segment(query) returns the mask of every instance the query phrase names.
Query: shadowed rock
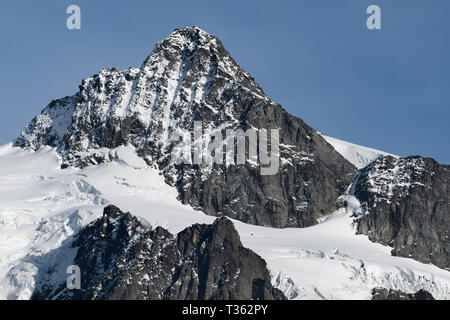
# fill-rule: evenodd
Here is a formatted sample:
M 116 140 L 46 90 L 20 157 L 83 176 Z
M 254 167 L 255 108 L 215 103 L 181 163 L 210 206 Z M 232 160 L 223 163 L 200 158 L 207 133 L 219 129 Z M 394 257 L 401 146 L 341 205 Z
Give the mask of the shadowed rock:
M 195 224 L 185 229 L 175 236 L 159 226 L 153 230 L 148 230 L 134 217 L 128 213 L 123 213 L 115 206 L 107 206 L 104 211 L 103 217 L 95 221 L 78 233 L 72 245 L 78 250 L 73 263 L 81 269 L 81 290 L 69 290 L 64 282 L 52 287 L 45 283 L 37 283 L 32 299 L 127 299 L 212 300 L 246 299 L 260 300 L 285 299 L 283 293 L 272 286 L 269 272 L 263 259 L 252 251 L 243 247 L 232 222 L 226 218 L 219 218 L 212 225 Z

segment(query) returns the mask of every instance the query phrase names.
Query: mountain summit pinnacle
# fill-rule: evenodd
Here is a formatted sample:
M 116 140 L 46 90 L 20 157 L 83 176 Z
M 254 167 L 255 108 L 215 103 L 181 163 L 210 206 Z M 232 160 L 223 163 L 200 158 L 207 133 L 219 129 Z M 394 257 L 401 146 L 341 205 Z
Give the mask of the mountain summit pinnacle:
M 204 30 L 197 26 L 191 26 L 193 27 L 176 28 L 163 42 L 177 43 L 190 42 L 188 41 L 200 43 L 204 45 L 208 43 L 213 41 L 218 40 L 215 36 L 210 34 Z
M 125 145 L 131 145 L 146 162 L 162 171 L 167 183 L 177 187 L 180 200 L 211 215 L 226 215 L 249 223 L 279 227 L 314 225 L 322 215 L 335 209 L 337 197 L 344 193 L 356 173 L 356 168 L 346 160 L 313 129 L 297 118 L 290 115 L 280 106 L 267 97 L 254 79 L 237 64 L 218 39 L 197 27 L 177 29 L 158 45 L 140 67 L 121 71 L 114 68 L 102 69 L 100 73 L 82 81 L 78 92 L 73 96 L 52 101 L 44 110 L 29 123 L 15 142 L 17 146 L 36 150 L 44 145 L 54 146 L 61 157 L 64 167 L 69 165 L 83 167 L 114 159 L 112 149 Z M 250 162 L 239 166 L 221 166 L 176 164 L 171 158 L 172 151 L 179 141 L 175 131 L 191 136 L 195 121 L 202 121 L 204 132 L 215 132 L 227 129 L 279 129 L 280 147 L 280 171 L 271 177 L 260 176 L 260 167 Z
M 173 31 L 166 39 L 158 43 L 156 47 L 165 50 L 175 49 L 176 50 L 181 50 L 197 48 L 202 48 L 206 50 L 212 50 L 223 51 L 225 50 L 222 44 L 218 38 L 197 26 L 192 27 L 178 28 Z

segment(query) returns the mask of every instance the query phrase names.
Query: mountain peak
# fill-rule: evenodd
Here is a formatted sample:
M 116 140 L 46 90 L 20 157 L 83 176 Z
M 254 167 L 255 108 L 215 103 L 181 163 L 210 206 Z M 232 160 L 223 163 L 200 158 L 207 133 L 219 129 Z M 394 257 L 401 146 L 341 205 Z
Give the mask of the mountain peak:
M 83 81 L 78 93 L 71 97 L 54 101 L 39 114 L 22 132 L 15 145 L 36 150 L 45 145 L 56 147 L 64 165 L 83 167 L 114 160 L 114 148 L 130 144 L 147 163 L 160 169 L 170 185 L 176 186 L 182 201 L 213 215 L 224 215 L 251 223 L 281 227 L 313 225 L 325 213 L 335 208 L 335 200 L 346 190 L 357 170 L 333 149 L 326 141 L 300 119 L 293 117 L 266 96 L 254 79 L 237 64 L 223 46 L 219 39 L 196 26 L 174 30 L 166 39 L 159 43 L 141 66 L 123 71 L 111 68 Z M 231 162 L 223 166 L 214 166 L 206 147 L 210 145 L 212 136 L 227 130 L 279 129 L 280 157 L 276 160 L 282 168 L 276 173 L 277 177 L 260 178 L 261 163 L 235 166 Z M 179 149 L 180 137 L 188 144 L 187 137 L 191 138 L 197 121 L 202 123 L 203 142 L 202 163 L 199 167 L 186 163 L 180 166 L 172 156 Z M 283 187 L 271 187 L 274 181 L 282 181 Z M 316 176 L 304 176 L 302 172 L 314 172 Z M 243 189 L 248 196 L 242 197 Z
M 214 36 L 208 33 L 197 26 L 189 27 L 175 29 L 165 40 L 158 42 L 155 50 L 162 49 L 168 50 L 167 49 L 184 50 L 189 48 L 200 47 L 207 48 L 211 45 L 216 45 L 221 42 Z
M 130 141 L 123 137 L 123 121 L 129 120 L 133 121 L 134 140 L 141 145 L 150 141 L 165 149 L 171 138 L 170 133 L 174 127 L 185 128 L 197 120 L 213 122 L 219 118 L 232 124 L 237 123 L 243 110 L 236 107 L 235 99 L 245 90 L 245 94 L 272 103 L 250 75 L 239 66 L 225 49 L 219 39 L 196 26 L 175 30 L 164 40 L 158 43 L 153 51 L 139 68 L 131 68 L 122 72 L 115 68 L 103 69 L 97 74 L 82 81 L 78 93 L 73 96 L 54 101 L 29 123 L 14 144 L 36 150 L 43 145 L 50 145 L 63 151 L 65 159 L 72 164 L 86 158 L 79 153 L 89 154 L 89 149 L 114 148 Z
M 202 29 L 198 26 L 191 26 L 193 27 L 175 28 L 174 30 L 167 39 L 173 39 L 179 37 L 185 38 L 188 39 L 194 39 L 209 40 L 216 39 L 216 37 Z
M 157 43 L 156 47 L 145 61 L 142 68 L 155 68 L 161 65 L 173 65 L 178 68 L 178 72 L 174 76 L 183 76 L 189 73 L 196 74 L 206 71 L 212 72 L 208 76 L 213 77 L 220 68 L 220 73 L 232 80 L 242 81 L 245 78 L 253 80 L 250 75 L 243 70 L 234 60 L 217 37 L 205 31 L 197 26 L 193 26 L 174 30 L 167 38 Z M 258 88 L 261 94 L 263 94 L 261 89 L 254 83 L 253 86 Z

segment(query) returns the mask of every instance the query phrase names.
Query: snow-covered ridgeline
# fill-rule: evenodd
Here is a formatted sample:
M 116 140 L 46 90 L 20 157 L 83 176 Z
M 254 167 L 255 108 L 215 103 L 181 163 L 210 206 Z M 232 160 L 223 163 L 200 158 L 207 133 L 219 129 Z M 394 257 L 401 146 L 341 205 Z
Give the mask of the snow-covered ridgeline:
M 389 155 L 398 158 L 398 156 L 374 149 L 362 146 L 345 141 L 330 137 L 322 134 L 322 137 L 330 144 L 345 158 L 359 169 L 361 169 L 365 167 L 371 163 L 376 159 L 380 157 Z

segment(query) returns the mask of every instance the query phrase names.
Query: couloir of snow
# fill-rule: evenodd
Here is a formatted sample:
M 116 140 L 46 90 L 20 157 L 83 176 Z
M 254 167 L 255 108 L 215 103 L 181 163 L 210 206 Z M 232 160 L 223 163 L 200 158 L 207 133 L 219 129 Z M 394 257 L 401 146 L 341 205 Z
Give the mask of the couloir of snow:
M 335 150 L 339 153 L 351 163 L 359 169 L 364 168 L 380 156 L 384 156 L 389 155 L 398 158 L 398 156 L 374 149 L 362 146 L 345 141 L 334 138 L 321 134 L 324 139 L 335 148 Z
M 160 225 L 175 233 L 194 223 L 212 223 L 215 219 L 180 203 L 177 199 L 177 191 L 166 184 L 157 170 L 149 167 L 134 152 L 134 148 L 122 147 L 109 152 L 115 160 L 109 163 L 80 169 L 70 168 L 59 170 L 59 159 L 54 149 L 44 147 L 35 152 L 13 147 L 9 144 L 0 148 L 0 299 L 29 299 L 32 293 L 38 268 L 48 270 L 48 282 L 61 281 L 67 266 L 71 264 L 74 254 L 66 240 L 73 236 L 81 228 L 101 216 L 104 205 L 111 203 L 141 218 L 146 225 Z M 237 221 L 233 221 L 244 245 L 253 250 L 265 259 L 273 276 L 273 283 L 292 299 L 369 299 L 371 288 L 380 286 L 410 292 L 423 288 L 429 291 L 438 299 L 450 299 L 450 272 L 406 258 L 390 256 L 390 248 L 370 242 L 366 236 L 356 235 L 352 226 L 351 214 L 358 209 L 358 200 L 346 195 L 348 205 L 323 219 L 319 225 L 303 229 L 277 229 L 250 225 Z M 51 251 L 62 246 L 66 248 L 66 252 L 51 255 Z M 43 260 L 43 254 L 52 258 Z

